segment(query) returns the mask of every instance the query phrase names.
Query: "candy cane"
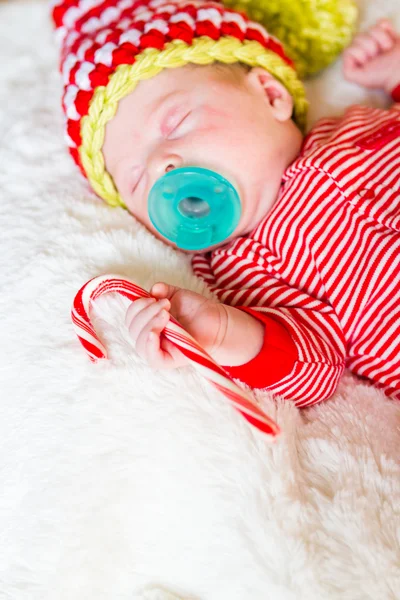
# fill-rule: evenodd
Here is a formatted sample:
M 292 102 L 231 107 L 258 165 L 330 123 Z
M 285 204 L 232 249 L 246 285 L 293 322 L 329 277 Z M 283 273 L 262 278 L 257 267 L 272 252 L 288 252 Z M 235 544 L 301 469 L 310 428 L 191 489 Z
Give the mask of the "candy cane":
M 263 432 L 274 438 L 279 435 L 280 430 L 276 423 L 263 412 L 248 392 L 240 388 L 232 379 L 199 345 L 190 334 L 189 335 L 171 315 L 170 320 L 161 335 L 174 344 L 190 361 L 193 366 L 213 385 L 226 396 L 233 405 L 250 423 Z M 90 321 L 89 314 L 91 302 L 104 293 L 118 293 L 134 301 L 142 297 L 151 298 L 150 294 L 131 281 L 114 275 L 104 275 L 89 280 L 79 291 L 75 297 L 71 313 L 74 328 L 79 339 L 92 361 L 96 361 L 101 358 L 107 358 L 107 352 L 97 335 Z

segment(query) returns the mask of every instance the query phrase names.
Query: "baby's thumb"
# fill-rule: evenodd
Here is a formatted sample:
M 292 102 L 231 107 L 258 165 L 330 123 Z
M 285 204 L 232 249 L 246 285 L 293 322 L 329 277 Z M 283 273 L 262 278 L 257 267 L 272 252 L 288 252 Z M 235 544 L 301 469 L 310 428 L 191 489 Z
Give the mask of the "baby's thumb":
M 158 282 L 152 286 L 150 292 L 152 296 L 158 299 L 162 299 L 165 298 L 169 299 L 181 288 L 173 286 L 163 282 Z

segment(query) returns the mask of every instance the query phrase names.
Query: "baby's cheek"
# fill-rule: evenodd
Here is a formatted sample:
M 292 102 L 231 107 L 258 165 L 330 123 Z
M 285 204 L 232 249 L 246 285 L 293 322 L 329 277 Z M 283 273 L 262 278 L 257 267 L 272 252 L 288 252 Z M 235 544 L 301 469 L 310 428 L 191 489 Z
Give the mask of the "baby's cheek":
M 151 222 L 149 220 L 147 215 L 142 213 L 145 211 L 141 210 L 139 211 L 135 205 L 132 205 L 132 202 L 127 201 L 126 204 L 129 214 L 138 221 L 148 229 L 151 230 L 152 228 Z
M 155 229 L 150 220 L 147 214 L 142 213 L 147 211 L 140 211 L 140 212 L 131 207 L 127 204 L 128 212 L 129 216 L 134 218 L 140 223 L 151 233 L 158 239 L 166 244 L 172 246 L 176 246 L 165 238 Z

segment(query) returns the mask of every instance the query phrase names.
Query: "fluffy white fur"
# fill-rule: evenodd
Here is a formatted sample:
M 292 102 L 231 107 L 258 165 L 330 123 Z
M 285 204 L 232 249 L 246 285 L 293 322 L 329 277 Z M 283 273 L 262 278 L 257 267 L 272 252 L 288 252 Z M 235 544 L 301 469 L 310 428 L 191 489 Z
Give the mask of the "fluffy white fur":
M 8 600 L 167 600 L 178 597 L 195 600 L 389 600 L 400 599 L 400 406 L 347 373 L 332 400 L 302 413 L 289 404 L 276 405 L 267 395 L 259 396 L 284 429 L 281 441 L 272 448 L 191 369 L 154 374 L 135 354 L 123 325 L 126 302 L 118 296 L 101 297 L 92 313 L 109 351 L 110 361 L 92 365 L 75 338 L 69 315 L 74 294 L 91 276 L 111 272 L 130 277 L 146 288 L 159 279 L 207 294 L 204 285 L 192 275 L 188 259 L 155 239 L 122 210 L 107 208 L 91 194 L 73 166 L 63 142 L 57 53 L 47 13 L 47 2 L 9 3 L 0 4 L 0 127 L 1 265 L 0 566 L 0 599 Z M 341 80 L 340 61 L 308 85 L 312 105 L 310 125 L 323 114 L 338 114 L 349 103 L 360 102 L 383 106 L 388 101 L 380 93 L 368 93 Z M 392 17 L 400 28 L 399 0 L 363 0 L 361 28 L 386 15 Z

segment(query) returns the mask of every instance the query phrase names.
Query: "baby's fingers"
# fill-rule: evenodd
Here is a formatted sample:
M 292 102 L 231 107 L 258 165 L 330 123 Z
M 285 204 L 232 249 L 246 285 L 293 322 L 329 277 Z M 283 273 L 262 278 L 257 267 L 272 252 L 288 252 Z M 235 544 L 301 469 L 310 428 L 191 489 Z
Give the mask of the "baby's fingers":
M 173 344 L 153 331 L 149 335 L 146 349 L 148 362 L 156 369 L 162 369 L 177 368 L 186 365 L 190 362 Z
M 396 41 L 396 34 L 391 23 L 386 20 L 382 20 L 374 27 L 370 30 L 369 35 L 372 37 L 376 44 L 378 51 L 387 51 L 392 48 Z
M 353 60 L 354 66 L 362 67 L 369 60 L 373 59 L 381 53 L 390 50 L 396 42 L 396 35 L 391 27 L 390 22 L 383 20 L 366 33 L 361 33 L 356 36 L 350 46 L 344 53 L 348 60 L 348 62 Z
M 145 326 L 138 337 L 136 347 L 138 352 L 148 363 L 152 367 L 156 369 L 165 369 L 176 368 L 187 363 L 187 359 L 168 341 L 160 337 L 161 333 L 167 325 L 170 317 L 171 316 L 163 309 L 156 317 Z
M 158 352 L 154 353 L 154 349 L 157 345 L 156 340 L 152 334 L 155 334 L 159 346 L 160 344 L 159 339 L 161 333 L 166 326 L 169 320 L 169 314 L 166 310 L 161 310 L 149 320 L 147 322 L 141 329 L 137 336 L 136 343 L 136 349 L 138 353 L 143 359 L 147 360 L 152 367 L 158 368 L 160 360 L 163 357 Z M 153 351 L 149 353 L 149 347 L 151 346 Z M 150 360 L 150 354 L 152 358 Z
M 379 28 L 384 30 L 390 34 L 393 39 L 393 40 L 397 40 L 398 34 L 394 25 L 389 19 L 383 18 L 378 21 L 374 28 L 374 29 Z
M 371 36 L 367 34 L 359 34 L 355 39 L 352 44 L 345 52 L 345 56 L 349 57 L 350 55 L 355 62 L 357 66 L 362 66 L 370 59 L 374 58 L 379 52 L 379 48 L 377 40 Z
M 143 328 L 164 308 L 169 308 L 170 304 L 168 300 L 162 300 L 157 302 L 155 299 L 149 298 L 142 298 L 134 301 L 127 310 L 125 321 L 130 333 L 131 337 L 136 341 Z
M 156 303 L 156 298 L 151 298 L 146 297 L 144 298 L 140 298 L 132 302 L 129 306 L 126 313 L 125 318 L 125 323 L 128 329 L 129 329 L 132 322 L 137 315 L 143 310 L 151 305 Z

